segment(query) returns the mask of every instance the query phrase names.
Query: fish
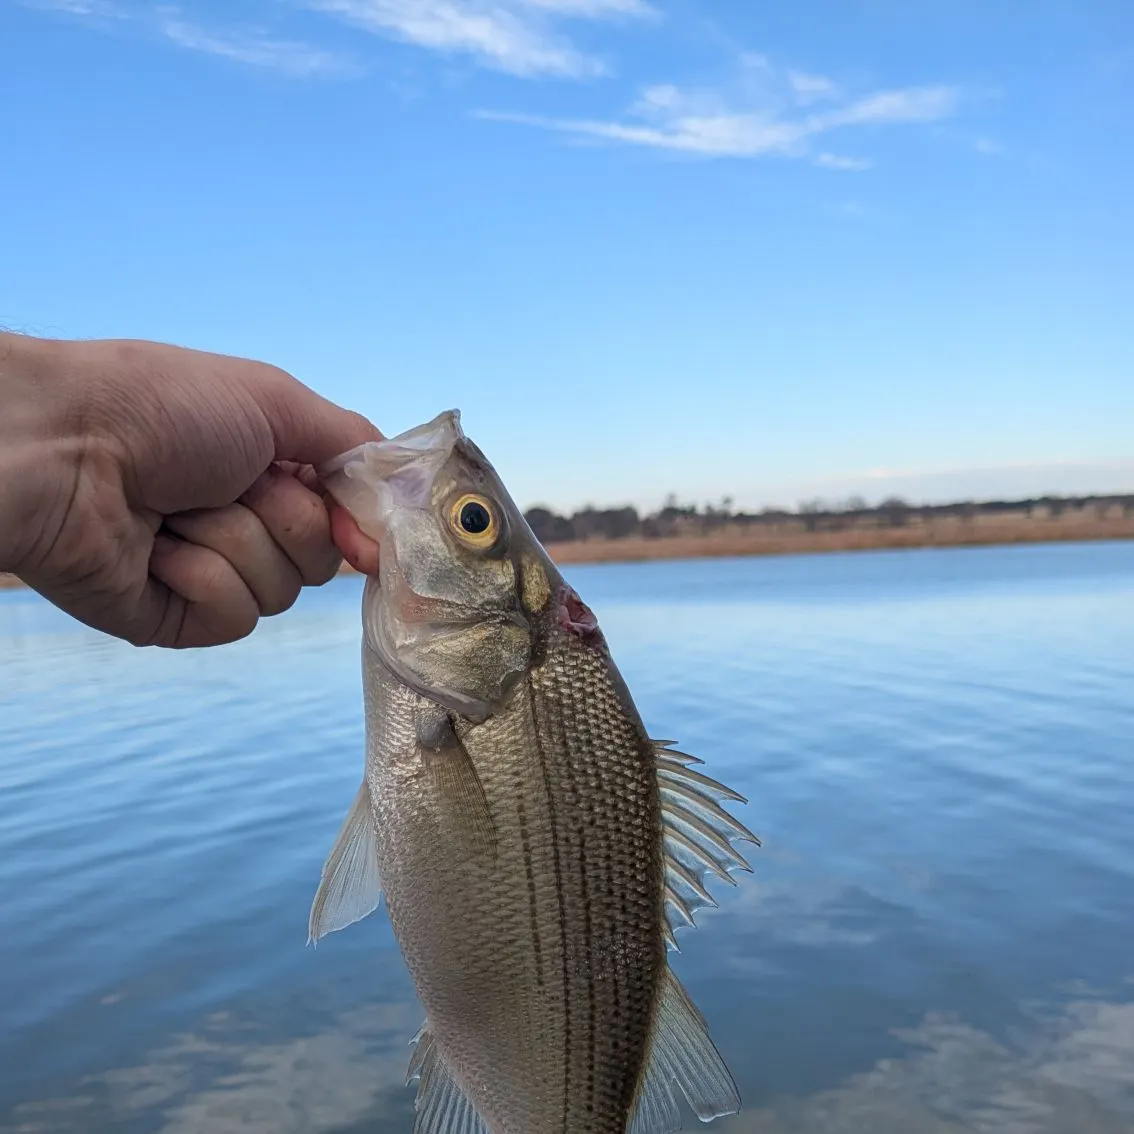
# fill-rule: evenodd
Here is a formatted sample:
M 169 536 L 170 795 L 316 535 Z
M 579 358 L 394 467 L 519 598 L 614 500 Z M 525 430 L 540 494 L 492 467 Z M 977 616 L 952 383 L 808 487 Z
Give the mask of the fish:
M 362 444 L 317 470 L 329 493 L 379 545 L 379 570 L 363 587 L 362 651 L 366 752 L 363 778 L 325 864 L 308 919 L 311 944 L 371 914 L 383 900 L 425 1017 L 408 1062 L 407 1085 L 416 1081 L 414 1134 L 672 1134 L 682 1128 L 681 1099 L 704 1122 L 740 1111 L 740 1095 L 705 1021 L 668 964 L 679 926 L 692 926 L 697 908 L 717 905 L 705 883 L 709 875 L 736 886 L 735 872 L 752 871 L 735 843 L 760 841 L 723 806 L 744 798 L 697 769 L 703 761 L 649 735 L 596 617 L 539 543 L 487 457 L 463 432 L 459 410 L 450 410 L 393 438 Z

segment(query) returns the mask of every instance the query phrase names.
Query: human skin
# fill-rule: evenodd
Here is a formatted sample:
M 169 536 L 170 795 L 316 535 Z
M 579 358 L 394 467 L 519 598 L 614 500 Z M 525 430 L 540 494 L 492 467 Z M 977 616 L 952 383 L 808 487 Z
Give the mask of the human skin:
M 365 574 L 377 571 L 377 550 L 342 509 L 329 503 L 312 467 L 381 433 L 367 419 L 327 401 L 281 369 L 262 363 L 144 341 L 124 340 L 80 341 L 50 340 L 0 332 L 0 571 L 12 572 L 74 618 L 135 645 L 194 647 L 222 644 L 247 636 L 260 619 L 291 607 L 304 585 L 320 585 L 335 575 L 343 557 Z

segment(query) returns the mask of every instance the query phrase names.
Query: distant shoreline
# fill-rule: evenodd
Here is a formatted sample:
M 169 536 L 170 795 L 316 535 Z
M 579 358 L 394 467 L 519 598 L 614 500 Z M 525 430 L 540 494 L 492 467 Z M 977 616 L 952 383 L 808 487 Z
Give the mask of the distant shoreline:
M 724 530 L 720 532 L 646 538 L 640 536 L 547 543 L 547 550 L 555 561 L 562 564 L 619 563 L 706 558 L 747 557 L 880 550 L 1134 540 L 1134 516 L 1101 517 L 1079 514 L 1035 518 L 1018 515 L 979 517 L 967 521 L 954 518 L 914 522 L 902 527 L 853 527 L 830 531 L 808 531 L 793 523 L 779 528 L 761 526 L 756 530 Z M 23 586 L 17 577 L 0 573 L 0 589 Z M 344 564 L 340 574 L 356 573 Z
M 968 527 L 930 524 L 891 529 L 853 529 L 840 531 L 731 533 L 645 538 L 600 539 L 547 544 L 547 550 L 556 562 L 566 564 L 637 562 L 660 560 L 812 554 L 881 550 L 1018 545 L 1063 542 L 1092 542 L 1134 539 L 1134 518 L 1077 523 L 1043 520 L 1020 524 L 1005 523 L 973 524 Z

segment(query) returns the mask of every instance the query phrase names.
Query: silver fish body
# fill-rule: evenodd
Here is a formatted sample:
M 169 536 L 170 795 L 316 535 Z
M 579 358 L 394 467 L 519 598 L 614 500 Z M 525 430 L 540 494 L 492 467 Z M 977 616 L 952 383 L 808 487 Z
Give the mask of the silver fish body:
M 310 920 L 313 940 L 370 912 L 384 892 L 392 925 L 426 1015 L 409 1071 L 419 1081 L 416 1132 L 435 1134 L 667 1134 L 680 1128 L 679 1096 L 705 1120 L 740 1109 L 736 1088 L 699 1015 L 666 964 L 674 926 L 691 922 L 694 908 L 711 902 L 703 876 L 747 867 L 731 840 L 756 840 L 719 805 L 737 795 L 694 770 L 696 761 L 650 739 L 593 616 L 543 552 L 482 454 L 462 436 L 453 413 L 404 437 L 420 437 L 424 458 L 413 445 L 356 473 L 372 497 L 327 475 L 333 491 L 382 544 L 382 580 L 368 580 L 364 601 L 367 756 L 364 781 L 325 868 Z M 489 517 L 500 530 L 493 544 L 443 517 L 472 498 L 475 527 Z

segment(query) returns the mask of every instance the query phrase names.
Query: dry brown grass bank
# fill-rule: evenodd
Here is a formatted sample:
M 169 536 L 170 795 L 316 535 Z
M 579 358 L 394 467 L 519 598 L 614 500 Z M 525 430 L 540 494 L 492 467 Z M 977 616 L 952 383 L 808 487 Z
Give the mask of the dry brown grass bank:
M 1031 518 L 1021 513 L 964 520 L 953 518 L 924 522 L 912 521 L 904 527 L 852 527 L 831 531 L 808 531 L 802 523 L 788 523 L 775 527 L 729 528 L 713 534 L 680 536 L 651 539 L 636 537 L 614 540 L 596 540 L 551 544 L 547 550 L 560 563 L 621 562 L 668 559 L 836 552 L 840 551 L 1134 539 L 1134 516 L 1105 518 L 1077 515 L 1055 518 Z

